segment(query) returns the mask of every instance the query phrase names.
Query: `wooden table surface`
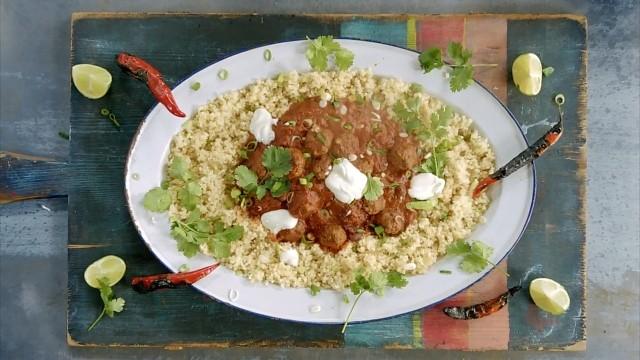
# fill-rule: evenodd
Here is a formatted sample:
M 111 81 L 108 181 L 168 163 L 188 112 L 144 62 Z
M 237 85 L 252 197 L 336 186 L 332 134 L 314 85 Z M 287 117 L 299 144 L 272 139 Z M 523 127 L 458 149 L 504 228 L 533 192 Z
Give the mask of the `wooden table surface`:
M 3 272 L 3 284 L 10 280 L 12 284 L 23 279 L 28 279 L 26 273 L 15 275 L 12 278 L 6 277 L 8 266 L 21 267 L 15 260 L 28 260 L 23 266 L 29 266 L 35 269 L 44 270 L 44 273 L 54 273 L 56 261 L 59 263 L 60 256 L 55 254 L 54 248 L 61 245 L 47 239 L 61 238 L 65 236 L 60 227 L 56 228 L 54 224 L 64 218 L 64 205 L 61 201 L 54 199 L 27 202 L 16 204 L 3 206 L 1 210 L 2 218 L 3 222 L 2 227 L 2 250 L 3 260 L 1 264 Z M 11 150 L 16 150 L 22 152 L 26 149 L 35 149 L 32 154 L 47 155 L 46 152 L 36 150 L 48 145 L 41 142 L 24 142 L 20 143 L 19 139 L 25 135 L 14 131 L 19 130 L 24 124 L 13 125 L 9 126 L 5 119 L 8 111 L 14 111 L 17 103 L 7 101 L 13 98 L 12 94 L 6 95 L 5 79 L 11 79 L 19 76 L 7 71 L 3 67 L 2 72 L 3 81 L 2 84 L 3 88 L 2 97 L 2 149 Z M 4 310 L 6 306 L 19 306 L 15 309 L 24 309 L 15 312 L 2 311 L 9 316 L 16 319 L 20 317 L 26 306 L 34 307 L 40 302 L 28 294 L 36 294 L 35 290 L 29 285 L 29 281 L 22 281 L 22 296 L 19 303 L 9 298 L 8 293 L 3 291 L 2 296 L 2 306 Z M 620 141 L 620 146 L 625 147 L 630 150 L 613 156 L 615 160 L 619 162 L 626 156 L 631 156 L 629 163 L 634 164 L 633 159 L 637 165 L 637 136 L 635 141 Z M 607 300 L 603 301 L 618 301 L 622 300 L 623 309 L 633 305 L 635 299 L 637 299 L 637 286 L 631 287 L 625 293 L 621 293 L 619 298 Z M 35 347 L 25 347 L 19 348 L 4 341 L 6 336 L 2 336 L 2 351 L 11 351 L 11 354 L 26 354 L 26 351 L 33 351 L 30 353 L 37 353 L 43 348 Z M 631 272 L 619 272 L 612 271 L 604 279 L 613 279 L 614 281 L 618 279 L 637 284 L 637 271 L 632 270 Z M 623 188 L 627 198 L 632 201 L 626 208 L 631 216 L 637 215 L 637 200 L 634 207 L 633 199 L 637 199 L 637 185 L 635 188 L 631 187 Z M 625 139 L 633 139 L 633 135 L 637 135 L 637 122 L 634 125 L 621 124 L 624 131 L 618 130 L 614 130 L 614 135 L 619 134 L 621 140 Z M 626 318 L 626 325 L 623 330 L 609 329 L 610 332 L 623 331 L 623 333 L 637 334 L 637 317 L 632 316 Z M 633 236 L 634 230 L 637 236 L 637 223 L 630 222 L 628 226 L 617 227 L 622 236 L 624 240 L 624 234 Z M 34 213 L 41 217 L 41 220 L 36 223 L 31 223 L 30 227 L 21 229 L 19 223 L 26 224 L 26 215 Z M 50 291 L 55 294 L 55 288 L 56 282 L 59 286 L 59 281 L 48 282 L 45 286 L 40 286 L 37 291 Z M 51 181 L 51 188 L 59 187 L 59 189 L 64 189 L 65 182 L 59 178 L 54 177 Z M 617 171 L 633 175 L 635 170 L 635 177 L 629 177 L 637 179 L 637 168 L 631 166 Z M 623 352 L 626 350 L 633 352 L 637 349 L 637 345 L 627 343 L 628 347 L 621 347 L 613 350 Z M 47 303 L 42 304 L 51 307 L 56 306 L 61 303 L 59 298 L 54 297 Z M 638 113 L 633 113 L 634 109 L 623 105 L 618 111 L 631 111 L 630 116 L 632 119 Z M 626 79 L 622 79 L 623 85 L 630 82 L 637 81 L 637 75 L 634 80 L 633 75 Z M 5 331 L 6 317 L 2 316 L 2 335 L 9 334 Z M 622 269 L 635 269 L 632 267 L 624 267 L 624 262 L 618 262 L 618 266 L 622 266 Z M 626 251 L 627 257 L 633 255 L 633 248 L 628 248 L 632 251 Z M 13 130 L 14 136 L 7 136 L 7 130 Z M 50 259 L 50 266 L 45 262 L 37 259 Z M 59 140 L 54 138 L 50 143 L 54 143 L 54 148 Z M 50 193 L 53 195 L 64 195 L 63 190 L 58 193 Z M 20 234 L 20 238 L 13 236 L 4 236 L 11 234 Z M 44 230 L 52 231 L 52 235 L 41 236 L 48 233 Z M 66 351 L 60 350 L 60 356 L 65 356 Z M 605 168 L 609 165 L 605 163 L 597 163 Z M 613 86 L 609 88 L 613 91 L 620 87 Z M 611 293 L 617 290 L 608 289 L 606 293 Z M 33 239 L 31 243 L 22 239 Z M 245 354 L 249 355 L 252 351 L 247 351 Z M 621 250 L 614 250 L 613 253 L 617 253 Z M 628 94 L 620 98 L 628 98 Z M 17 93 L 22 89 L 18 86 Z M 628 246 L 623 241 L 622 246 Z M 620 260 L 626 260 L 623 255 Z M 18 330 L 23 332 L 27 329 L 25 326 L 24 330 Z M 51 169 L 57 168 L 54 164 Z M 633 45 L 629 48 L 633 51 Z M 44 134 L 45 138 L 50 135 Z M 11 10 L 14 8 L 10 7 L 7 9 Z M 637 45 L 635 49 L 637 55 Z M 633 90 L 630 95 L 634 95 Z M 600 272 L 597 276 L 602 276 Z M 2 55 L 6 56 L 4 52 Z M 68 75 L 66 75 L 68 82 Z

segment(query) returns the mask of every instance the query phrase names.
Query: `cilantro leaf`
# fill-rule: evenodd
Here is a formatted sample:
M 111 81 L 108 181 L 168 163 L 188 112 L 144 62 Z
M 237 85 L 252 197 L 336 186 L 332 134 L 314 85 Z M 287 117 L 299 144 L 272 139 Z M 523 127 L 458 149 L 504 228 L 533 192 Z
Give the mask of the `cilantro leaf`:
M 103 303 L 103 308 L 100 314 L 89 327 L 87 331 L 91 331 L 95 326 L 103 317 L 105 314 L 112 318 L 115 313 L 123 312 L 125 303 L 124 299 L 120 298 L 115 298 L 112 288 L 109 285 L 108 279 L 104 278 L 98 280 L 100 296 Z
M 471 56 L 471 52 L 463 48 L 461 44 L 457 42 L 451 42 L 448 44 L 447 53 L 448 57 L 452 60 L 455 65 L 466 65 L 469 60 L 470 60 Z
M 255 190 L 257 186 L 258 182 L 258 178 L 255 172 L 254 172 L 244 165 L 240 165 L 235 169 L 234 174 L 234 179 L 236 180 L 236 184 L 243 189 L 250 192 Z
M 344 48 L 342 48 L 338 42 L 334 40 L 332 36 L 320 36 L 313 40 L 309 39 L 309 43 L 305 55 L 310 65 L 314 70 L 323 71 L 328 68 L 330 57 L 333 57 L 336 66 L 341 70 L 347 70 L 353 63 L 354 54 L 350 51 Z
M 421 172 L 431 173 L 441 178 L 445 175 L 443 175 L 446 159 L 446 153 L 439 153 L 435 152 L 421 164 L 419 168 Z
M 334 52 L 336 66 L 341 70 L 346 70 L 350 67 L 351 67 L 354 61 L 354 56 L 353 52 L 343 48 L 340 48 L 340 49 Z
M 157 187 L 148 191 L 145 195 L 143 201 L 143 206 L 148 210 L 154 212 L 164 212 L 171 206 L 171 200 L 170 191 Z
M 410 98 L 403 102 L 402 100 L 397 101 L 394 105 L 393 110 L 400 123 L 403 127 L 406 132 L 410 133 L 414 132 L 422 126 L 421 114 L 420 110 L 421 100 L 419 96 L 415 96 Z
M 493 254 L 493 247 L 476 240 L 469 243 L 463 240 L 458 240 L 447 246 L 447 255 L 462 256 L 462 259 L 459 264 L 460 269 L 466 272 L 471 273 L 481 272 L 488 264 L 495 266 L 488 258 Z
M 170 164 L 169 167 L 168 172 L 170 176 L 179 179 L 187 181 L 193 177 L 189 169 L 189 165 L 187 161 L 182 157 L 176 156 Z
M 270 172 L 273 177 L 282 177 L 288 174 L 292 168 L 291 159 L 291 154 L 288 149 L 283 147 L 269 146 L 264 152 L 262 158 L 262 162 L 266 169 Z
M 227 228 L 222 231 L 215 234 L 215 238 L 223 242 L 228 243 L 239 240 L 243 237 L 244 233 L 244 228 L 238 225 L 234 225 Z
M 194 256 L 198 253 L 199 249 L 199 245 L 190 241 L 189 242 L 189 237 L 183 237 L 179 238 L 176 238 L 177 242 L 177 247 L 178 249 L 185 257 L 190 258 Z
M 312 296 L 316 296 L 321 290 L 321 288 L 314 284 L 312 284 L 309 289 Z
M 451 91 L 455 92 L 460 91 L 468 87 L 473 81 L 473 69 L 472 65 L 468 64 L 462 66 L 453 68 L 450 73 L 450 87 Z
M 419 56 L 419 62 L 421 67 L 425 73 L 428 73 L 434 69 L 441 68 L 444 64 L 442 57 L 442 53 L 439 47 L 433 47 L 422 52 Z
M 403 288 L 404 287 L 408 284 L 408 280 L 400 273 L 396 271 L 390 271 L 387 275 L 387 282 L 389 287 L 399 288 Z
M 194 210 L 196 207 L 199 201 L 199 197 L 192 193 L 186 188 L 183 188 L 179 190 L 178 194 L 178 198 L 180 202 L 180 204 L 188 210 Z
M 383 184 L 379 177 L 373 177 L 369 174 L 367 177 L 367 182 L 365 187 L 364 194 L 363 193 L 365 199 L 371 201 L 377 200 L 383 193 Z

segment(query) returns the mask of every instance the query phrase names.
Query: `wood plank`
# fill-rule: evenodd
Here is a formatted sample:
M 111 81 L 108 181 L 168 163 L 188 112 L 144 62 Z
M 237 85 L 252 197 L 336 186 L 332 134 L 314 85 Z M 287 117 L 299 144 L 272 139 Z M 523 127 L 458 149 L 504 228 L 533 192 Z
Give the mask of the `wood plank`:
M 0 204 L 4 204 L 16 201 L 30 199 L 56 197 L 66 196 L 67 192 L 65 180 L 67 165 L 65 162 L 52 159 L 9 152 L 4 151 L 0 151 Z

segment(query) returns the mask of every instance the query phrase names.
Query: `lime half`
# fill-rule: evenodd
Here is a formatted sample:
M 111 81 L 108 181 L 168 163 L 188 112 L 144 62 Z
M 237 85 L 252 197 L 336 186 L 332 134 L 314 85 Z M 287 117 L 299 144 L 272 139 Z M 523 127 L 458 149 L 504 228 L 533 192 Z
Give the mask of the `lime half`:
M 72 80 L 77 90 L 84 96 L 90 99 L 98 99 L 104 96 L 109 89 L 112 81 L 112 76 L 106 69 L 92 64 L 77 64 L 72 67 Z
M 566 312 L 570 305 L 570 298 L 565 288 L 554 280 L 546 278 L 536 278 L 530 284 L 529 289 L 530 295 L 536 305 L 541 309 L 555 315 L 560 315 Z
M 542 65 L 538 56 L 532 53 L 528 53 L 518 56 L 514 61 L 512 67 L 512 74 L 514 83 L 521 92 L 526 95 L 532 96 L 536 95 L 540 92 L 542 83 Z
M 84 273 L 84 279 L 88 285 L 94 288 L 100 288 L 99 279 L 107 279 L 109 286 L 113 286 L 121 280 L 125 272 L 126 268 L 125 262 L 119 257 L 113 255 L 109 255 L 95 261 L 87 267 Z

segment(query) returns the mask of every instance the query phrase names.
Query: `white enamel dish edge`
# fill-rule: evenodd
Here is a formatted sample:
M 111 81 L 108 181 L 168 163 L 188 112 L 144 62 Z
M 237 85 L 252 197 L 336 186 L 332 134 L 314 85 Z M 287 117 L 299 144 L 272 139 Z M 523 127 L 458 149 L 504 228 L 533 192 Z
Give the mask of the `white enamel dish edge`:
M 355 53 L 355 68 L 371 68 L 376 75 L 389 76 L 421 84 L 427 93 L 440 99 L 474 120 L 474 125 L 491 143 L 496 154 L 497 166 L 501 166 L 528 146 L 524 136 L 515 120 L 505 107 L 488 91 L 476 83 L 462 92 L 452 93 L 442 71 L 437 70 L 425 75 L 418 66 L 416 52 L 374 42 L 340 39 L 340 43 Z M 170 226 L 166 215 L 149 213 L 141 204 L 147 190 L 160 185 L 172 137 L 179 131 L 184 120 L 174 117 L 159 103 L 149 112 L 132 141 L 125 172 L 126 197 L 133 222 L 148 247 L 171 271 L 176 272 L 183 263 L 192 270 L 214 263 L 212 259 L 201 254 L 189 260 L 176 250 L 176 242 L 169 236 Z M 257 314 L 280 319 L 312 323 L 343 323 L 351 304 L 342 303 L 342 293 L 334 291 L 323 291 L 312 297 L 307 289 L 291 289 L 251 282 L 226 268 L 222 267 L 196 284 L 196 288 L 222 302 Z M 194 74 L 176 87 L 174 91 L 177 102 L 189 116 L 199 107 L 224 92 L 239 89 L 262 78 L 272 77 L 284 71 L 296 70 L 302 72 L 310 70 L 304 55 L 306 46 L 304 40 L 273 44 L 243 52 L 211 65 Z M 384 297 L 363 296 L 353 314 L 353 322 L 367 321 L 392 317 L 435 304 L 465 289 L 483 277 L 489 269 L 477 274 L 466 274 L 457 269 L 458 259 L 442 258 L 426 274 L 409 277 L 409 283 L 404 289 L 388 289 Z M 535 197 L 535 169 L 530 165 L 489 189 L 492 203 L 486 214 L 487 222 L 478 226 L 469 238 L 482 240 L 495 248 L 490 261 L 499 263 L 517 243 L 529 220 Z M 229 76 L 225 81 L 216 77 L 220 69 L 227 69 Z M 263 52 L 268 48 L 274 56 L 270 62 L 264 61 Z M 199 91 L 190 90 L 190 85 L 196 81 L 201 83 Z M 439 274 L 440 269 L 453 270 L 451 275 Z

